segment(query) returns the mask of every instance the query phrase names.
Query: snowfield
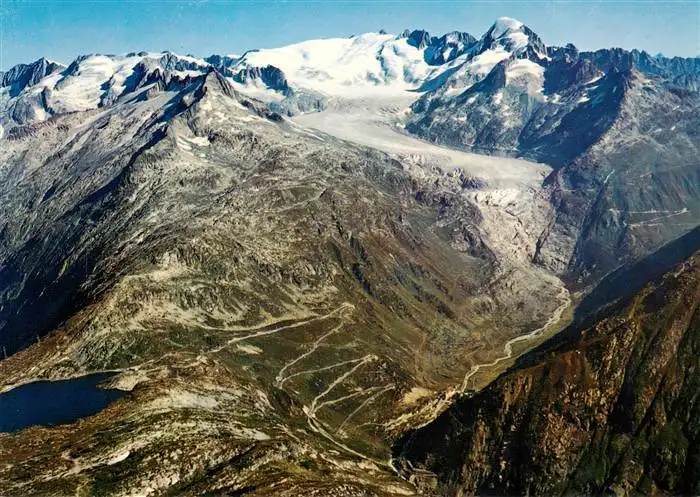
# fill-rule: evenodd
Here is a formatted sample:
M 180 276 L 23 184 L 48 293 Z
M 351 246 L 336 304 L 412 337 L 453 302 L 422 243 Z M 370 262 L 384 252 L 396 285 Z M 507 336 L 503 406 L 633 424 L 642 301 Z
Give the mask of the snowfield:
M 361 35 L 345 38 L 311 40 L 279 48 L 252 51 L 243 55 L 237 67 L 263 67 L 271 65 L 281 69 L 293 86 L 312 90 L 329 95 L 355 96 L 385 91 L 394 93 L 417 88 L 421 82 L 447 68 L 440 66 L 429 66 L 424 59 L 424 51 L 409 44 L 407 38 L 398 38 L 393 34 L 367 33 Z

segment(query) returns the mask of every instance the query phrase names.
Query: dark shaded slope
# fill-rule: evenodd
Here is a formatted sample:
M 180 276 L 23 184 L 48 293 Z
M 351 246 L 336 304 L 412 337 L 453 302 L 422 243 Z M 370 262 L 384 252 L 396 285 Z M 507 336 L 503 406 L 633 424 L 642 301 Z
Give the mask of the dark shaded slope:
M 583 319 L 600 310 L 607 305 L 629 296 L 638 291 L 646 282 L 659 278 L 674 266 L 689 258 L 700 245 L 700 228 L 695 228 L 694 230 L 666 245 L 647 257 L 631 265 L 622 267 L 608 275 L 596 286 L 595 290 L 586 296 L 576 308 L 576 318 Z
M 406 468 L 424 468 L 435 475 L 417 470 L 413 474 L 422 485 L 446 495 L 465 493 L 495 494 L 630 493 L 695 494 L 699 493 L 700 457 L 697 446 L 700 441 L 700 363 L 700 253 L 696 253 L 686 261 L 624 302 L 606 317 L 588 328 L 567 330 L 567 341 L 553 340 L 524 357 L 517 366 L 475 396 L 462 399 L 431 424 L 408 435 L 395 447 Z M 671 259 L 677 247 L 670 246 L 655 258 L 661 264 Z M 611 296 L 607 285 L 602 290 Z

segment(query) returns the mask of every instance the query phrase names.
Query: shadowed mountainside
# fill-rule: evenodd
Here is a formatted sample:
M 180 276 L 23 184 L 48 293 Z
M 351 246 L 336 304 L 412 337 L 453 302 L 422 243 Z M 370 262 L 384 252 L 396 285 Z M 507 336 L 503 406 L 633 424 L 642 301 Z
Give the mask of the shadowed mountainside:
M 517 365 L 475 396 L 462 399 L 426 427 L 408 434 L 395 448 L 405 471 L 427 490 L 442 495 L 482 494 L 535 495 L 616 493 L 626 495 L 637 493 L 687 495 L 699 492 L 700 456 L 698 450 L 700 419 L 700 372 L 698 360 L 700 349 L 700 253 L 696 253 L 675 268 L 607 311 L 607 315 L 588 327 L 568 330 L 519 360 Z

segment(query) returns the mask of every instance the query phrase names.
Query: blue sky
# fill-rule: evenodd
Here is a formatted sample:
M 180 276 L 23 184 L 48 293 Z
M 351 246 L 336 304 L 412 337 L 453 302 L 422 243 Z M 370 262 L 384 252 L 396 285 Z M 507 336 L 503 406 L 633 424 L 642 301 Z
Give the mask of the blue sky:
M 559 2 L 469 1 L 328 1 L 312 0 L 269 1 L 193 0 L 88 0 L 0 0 L 0 69 L 6 69 L 17 63 L 34 60 L 43 55 L 67 63 L 81 53 L 121 53 L 140 50 L 159 51 L 167 49 L 180 53 L 204 56 L 213 53 L 241 53 L 247 49 L 274 47 L 312 38 L 343 37 L 358 33 L 383 29 L 395 33 L 407 28 L 423 28 L 436 35 L 453 30 L 467 31 L 478 37 L 501 15 L 519 19 L 540 35 L 546 44 L 554 45 L 572 42 L 583 50 L 615 46 L 645 49 L 653 54 L 661 52 L 667 55 L 700 56 L 700 0 L 673 2 L 615 1 Z

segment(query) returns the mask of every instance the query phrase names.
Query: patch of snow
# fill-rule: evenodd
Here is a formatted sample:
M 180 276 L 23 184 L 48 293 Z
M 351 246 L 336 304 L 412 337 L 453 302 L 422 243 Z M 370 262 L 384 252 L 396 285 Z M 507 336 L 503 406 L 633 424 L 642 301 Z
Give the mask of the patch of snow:
M 607 184 L 612 175 L 614 174 L 615 170 L 614 168 L 613 170 L 611 170 L 605 178 L 603 182 L 603 184 Z
M 102 98 L 108 92 L 115 97 L 120 95 L 125 90 L 125 82 L 133 73 L 134 67 L 140 62 L 150 58 L 152 63 L 156 63 L 162 57 L 163 53 L 149 53 L 145 56 L 133 55 L 128 56 L 122 55 L 113 56 L 99 55 L 93 55 L 79 61 L 76 75 L 64 75 L 60 72 L 49 75 L 28 90 L 28 94 L 37 96 L 47 88 L 51 91 L 50 102 L 53 110 L 60 113 L 65 112 L 83 111 L 97 108 Z M 195 62 L 204 68 L 207 64 L 202 60 L 191 57 L 175 55 L 189 62 Z M 198 71 L 178 71 L 179 76 L 196 76 L 202 73 Z M 49 116 L 39 116 L 41 121 Z
M 200 66 L 208 66 L 207 62 L 202 59 L 187 55 L 183 55 L 173 54 L 174 55 L 179 59 L 190 63 L 194 63 Z M 166 53 L 168 52 L 164 52 L 162 53 Z
M 266 86 L 258 80 L 252 79 L 243 84 L 230 78 L 227 79 L 237 91 L 246 95 L 268 103 L 280 101 L 285 97 L 278 92 Z
M 252 355 L 258 355 L 262 353 L 263 351 L 264 350 L 256 346 L 244 344 L 237 344 L 236 349 L 244 353 Z
M 505 39 L 509 40 L 511 47 L 516 50 L 523 48 L 528 44 L 529 40 L 527 35 L 522 31 L 523 23 L 514 19 L 506 17 L 501 17 L 494 23 L 491 35 L 494 40 Z
M 508 35 L 508 37 L 511 41 L 515 49 L 526 47 L 529 41 L 528 37 L 525 33 L 519 32 L 515 32 Z
M 544 74 L 544 68 L 538 64 L 527 59 L 519 59 L 509 65 L 509 66 L 506 72 L 506 78 L 514 78 L 522 76 L 529 76 L 537 78 L 542 78 Z
M 481 75 L 486 75 L 500 62 L 510 57 L 511 53 L 505 50 L 501 47 L 497 47 L 496 49 L 490 49 L 485 51 L 472 59 L 469 65 L 470 73 Z
M 515 81 L 526 86 L 529 94 L 535 94 L 543 92 L 544 86 L 544 68 L 538 64 L 528 59 L 519 59 L 509 64 L 506 73 L 506 83 L 510 84 Z

